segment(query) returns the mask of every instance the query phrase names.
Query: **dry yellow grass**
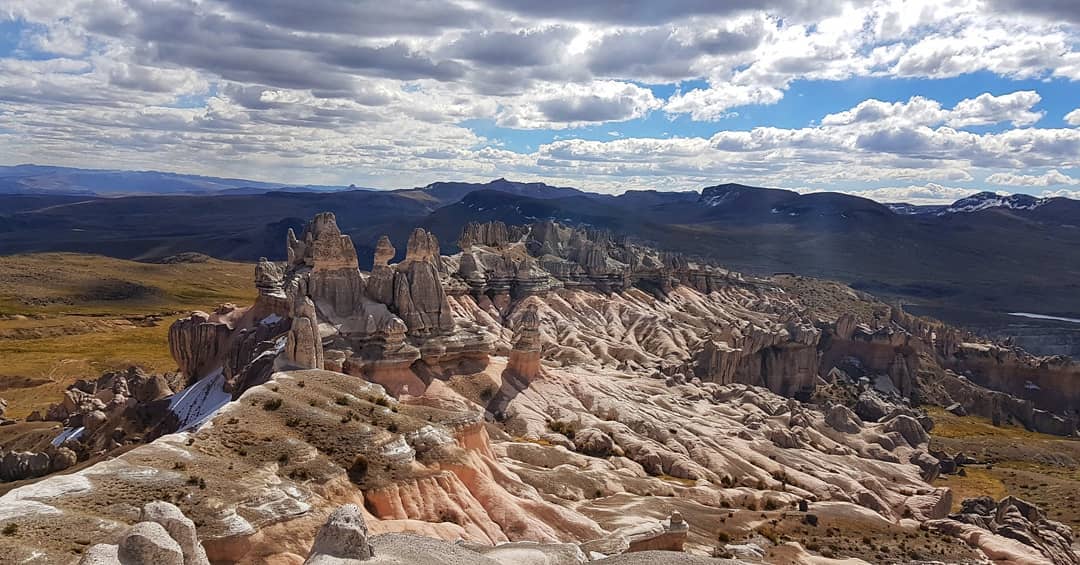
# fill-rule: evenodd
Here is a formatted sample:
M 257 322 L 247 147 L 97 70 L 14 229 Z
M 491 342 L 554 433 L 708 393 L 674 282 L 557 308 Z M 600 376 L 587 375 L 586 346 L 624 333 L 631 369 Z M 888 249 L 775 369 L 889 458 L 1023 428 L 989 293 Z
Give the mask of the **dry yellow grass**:
M 10 414 L 19 418 L 55 402 L 65 387 L 78 378 L 96 377 L 103 371 L 136 364 L 152 371 L 174 370 L 167 343 L 168 326 L 175 317 L 193 309 L 209 309 L 225 301 L 248 305 L 255 297 L 252 265 L 211 260 L 205 263 L 147 264 L 91 255 L 51 253 L 0 257 L 0 396 L 10 401 Z
M 966 476 L 954 475 L 944 475 L 935 482 L 935 486 L 942 486 L 951 488 L 953 492 L 953 499 L 952 512 L 958 511 L 963 500 L 969 498 L 973 498 L 981 496 L 989 496 L 997 500 L 1001 499 L 1008 494 L 1008 490 L 1003 482 L 992 472 L 978 467 L 965 467 Z
M 954 439 L 981 437 L 1010 438 L 1029 440 L 1057 440 L 1061 438 L 1029 431 L 1020 426 L 1010 425 L 994 426 L 989 419 L 977 416 L 969 416 L 959 417 L 952 414 L 939 407 L 928 407 L 927 411 L 933 420 L 935 425 L 931 433 L 934 437 Z
M 963 499 L 984 495 L 999 499 L 1006 495 L 1015 495 L 1041 506 L 1052 519 L 1059 520 L 1075 528 L 1080 527 L 1080 440 L 1032 432 L 1017 426 L 994 427 L 988 419 L 971 416 L 959 417 L 932 407 L 929 411 L 935 422 L 930 446 L 952 453 L 964 452 L 984 464 L 965 467 L 966 476 L 945 476 L 936 481 L 937 485 L 951 487 L 954 492 L 954 511 Z

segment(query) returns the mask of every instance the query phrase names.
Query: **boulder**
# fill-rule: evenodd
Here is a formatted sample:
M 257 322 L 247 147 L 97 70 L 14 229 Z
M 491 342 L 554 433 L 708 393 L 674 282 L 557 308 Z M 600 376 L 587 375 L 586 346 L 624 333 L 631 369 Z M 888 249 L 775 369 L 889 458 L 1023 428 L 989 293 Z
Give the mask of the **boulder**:
M 345 559 L 362 561 L 373 557 L 373 550 L 368 541 L 368 531 L 361 510 L 354 504 L 347 504 L 334 511 L 317 533 L 310 555 L 304 564 L 313 565 L 336 563 L 341 559 Z
M 886 432 L 896 432 L 912 447 L 923 445 L 929 442 L 929 435 L 920 423 L 914 418 L 904 415 L 898 415 L 887 422 L 884 428 Z
M 182 551 L 185 565 L 210 565 L 207 556 L 197 536 L 196 528 L 193 522 L 183 514 L 179 508 L 167 502 L 156 501 L 146 504 L 142 509 L 140 520 L 147 522 L 153 522 L 161 525 L 168 533 L 170 537 L 178 543 Z
M 854 408 L 854 412 L 864 421 L 871 422 L 877 422 L 884 418 L 897 407 L 887 402 L 878 395 L 870 391 L 866 391 L 859 395 L 858 399 Z
M 835 404 L 827 410 L 825 420 L 828 425 L 838 431 L 851 434 L 858 433 L 863 427 L 862 423 L 856 415 L 847 407 L 839 404 Z
M 58 447 L 51 453 L 51 470 L 55 472 L 64 470 L 73 466 L 78 462 L 77 455 L 73 450 L 66 447 Z
M 608 434 L 595 428 L 586 428 L 579 431 L 574 434 L 574 444 L 577 451 L 584 454 L 596 457 L 606 457 L 610 456 L 615 446 L 614 442 Z
M 79 565 L 119 565 L 118 550 L 118 545 L 102 544 L 96 544 L 85 550 L 79 562 Z
M 181 547 L 168 533 L 162 525 L 154 522 L 141 522 L 134 525 L 124 536 L 119 543 L 117 554 L 121 565 L 184 565 L 185 561 Z

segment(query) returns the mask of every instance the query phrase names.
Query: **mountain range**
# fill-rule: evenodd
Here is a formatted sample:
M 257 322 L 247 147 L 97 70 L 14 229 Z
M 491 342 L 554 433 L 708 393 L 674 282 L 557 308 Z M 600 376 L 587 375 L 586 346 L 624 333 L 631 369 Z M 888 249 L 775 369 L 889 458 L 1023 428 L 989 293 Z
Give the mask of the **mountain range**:
M 573 225 L 601 228 L 667 249 L 710 260 L 748 273 L 765 274 L 784 272 L 841 280 L 859 289 L 929 307 L 971 312 L 1028 312 L 1077 318 L 1080 306 L 1080 200 L 979 193 L 943 207 L 884 204 L 847 194 L 826 192 L 809 194 L 734 184 L 713 185 L 698 192 L 631 191 L 616 196 L 542 184 L 499 179 L 486 183 L 441 182 L 414 189 L 328 191 L 271 187 L 249 193 L 214 178 L 215 193 L 122 196 L 108 198 L 87 194 L 0 194 L 0 253 L 71 251 L 150 261 L 191 251 L 232 260 L 282 259 L 281 244 L 289 227 L 299 232 L 305 219 L 321 211 L 334 211 L 343 232 L 353 237 L 362 265 L 370 266 L 377 236 L 384 233 L 403 240 L 413 226 L 422 226 L 438 236 L 444 253 L 453 253 L 462 227 L 469 222 L 498 220 L 516 226 L 547 219 Z
M 313 185 L 300 186 L 230 178 L 222 178 L 151 171 L 104 170 L 23 164 L 12 166 L 0 166 L 0 194 L 22 194 L 67 196 L 71 195 L 90 196 L 108 196 L 146 194 L 259 194 L 263 192 L 288 188 L 292 190 L 321 191 L 343 190 L 348 187 Z

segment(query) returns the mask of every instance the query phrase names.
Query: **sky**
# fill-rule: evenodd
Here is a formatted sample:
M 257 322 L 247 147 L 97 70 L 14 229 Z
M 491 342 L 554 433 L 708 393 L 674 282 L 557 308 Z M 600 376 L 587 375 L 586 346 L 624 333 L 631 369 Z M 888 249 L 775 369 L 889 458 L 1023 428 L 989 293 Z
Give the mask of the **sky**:
M 1074 0 L 588 0 L 0 0 L 0 164 L 33 163 L 81 167 L 156 170 L 291 183 L 401 188 L 448 180 L 483 181 L 501 177 L 616 193 L 631 189 L 692 190 L 728 182 L 800 190 L 850 192 L 883 201 L 946 203 L 980 190 L 1080 197 L 1080 1 Z

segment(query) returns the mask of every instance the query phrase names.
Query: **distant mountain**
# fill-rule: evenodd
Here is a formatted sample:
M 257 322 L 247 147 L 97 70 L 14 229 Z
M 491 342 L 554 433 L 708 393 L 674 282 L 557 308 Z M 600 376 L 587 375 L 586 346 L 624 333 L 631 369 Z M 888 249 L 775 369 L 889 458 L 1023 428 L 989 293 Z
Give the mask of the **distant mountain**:
M 790 272 L 840 280 L 867 291 L 921 303 L 982 310 L 1029 312 L 1071 317 L 1080 316 L 1080 201 L 1063 198 L 1005 197 L 990 193 L 977 194 L 947 206 L 886 205 L 844 193 L 804 193 L 727 183 L 692 192 L 631 191 L 615 196 L 562 187 L 500 179 L 487 183 L 442 182 L 408 190 L 327 192 L 228 188 L 226 194 L 97 198 L 90 195 L 0 195 L 0 253 L 39 251 L 82 251 L 146 261 L 190 251 L 231 259 L 254 260 L 261 256 L 279 259 L 285 232 L 321 210 L 335 211 L 340 227 L 353 238 L 363 264 L 370 265 L 372 248 L 379 235 L 388 233 L 401 253 L 411 228 L 422 225 L 437 234 L 444 252 L 453 254 L 462 227 L 469 222 L 497 220 L 516 225 L 546 220 L 607 229 L 663 248 L 713 259 L 734 269 L 759 274 Z M 24 176 L 41 177 L 43 170 L 23 171 Z
M 1043 204 L 1047 200 L 1024 194 L 1000 195 L 992 192 L 984 191 L 956 201 L 955 203 L 938 213 L 939 215 L 953 213 L 967 213 L 994 208 L 1005 208 L 1017 210 L 1033 210 Z
M 116 196 L 121 195 L 170 194 L 257 194 L 269 191 L 285 189 L 296 191 L 317 191 L 344 190 L 346 187 L 316 186 L 298 186 L 230 178 L 222 178 L 151 171 L 102 170 L 33 165 L 17 165 L 13 166 L 0 166 L 0 194 L 78 195 Z
M 1002 195 L 994 192 L 984 191 L 958 200 L 950 205 L 914 205 L 906 203 L 894 203 L 886 204 L 894 213 L 906 215 L 933 214 L 940 215 L 976 212 L 993 208 L 1001 208 L 1017 210 L 1033 210 L 1053 199 L 1041 198 L 1025 194 Z
M 570 196 L 584 196 L 601 198 L 605 195 L 587 192 L 574 188 L 556 187 L 541 183 L 525 183 L 510 181 L 504 178 L 500 178 L 486 183 L 443 182 L 432 183 L 424 187 L 410 189 L 404 189 L 392 191 L 402 195 L 443 205 L 451 204 L 459 201 L 471 193 L 483 190 L 541 199 L 560 198 Z

